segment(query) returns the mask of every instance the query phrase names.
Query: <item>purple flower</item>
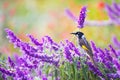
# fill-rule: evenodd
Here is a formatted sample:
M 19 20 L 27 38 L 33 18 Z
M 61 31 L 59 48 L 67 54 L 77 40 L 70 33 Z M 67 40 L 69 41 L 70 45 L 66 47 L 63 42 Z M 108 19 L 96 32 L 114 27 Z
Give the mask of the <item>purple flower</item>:
M 15 66 L 14 62 L 12 61 L 10 57 L 8 57 L 8 61 L 11 67 L 14 68 Z
M 75 17 L 69 9 L 66 9 L 66 12 L 68 16 L 76 22 L 78 23 L 78 27 L 77 25 L 78 28 L 83 28 L 84 27 L 85 17 L 86 19 L 86 14 L 87 10 L 85 5 L 84 7 L 81 8 L 80 14 L 78 19 Z
M 119 72 L 120 70 L 120 64 L 118 60 L 116 59 L 113 60 L 114 65 Z
M 55 51 L 59 50 L 59 46 L 60 47 L 57 43 L 54 42 L 52 45 L 52 49 Z
M 66 9 L 65 11 L 68 16 L 69 17 L 76 22 L 78 21 L 78 20 L 69 9 Z
M 113 3 L 114 8 L 118 11 L 120 11 L 120 4 L 118 4 L 114 2 Z
M 73 55 L 76 55 L 76 53 L 79 57 L 80 55 L 80 53 L 78 48 L 71 42 L 67 40 L 66 39 L 66 43 L 70 51 L 71 49 L 75 54 Z
M 44 76 L 43 74 L 42 79 L 43 80 L 48 80 L 45 74 Z
M 112 53 L 113 52 L 115 56 L 115 57 L 119 57 L 118 56 L 115 50 L 112 46 L 113 45 L 109 45 L 109 47 Z
M 81 9 L 78 21 L 78 28 L 83 28 L 84 26 L 84 24 L 86 16 L 86 10 L 87 12 L 86 7 L 85 5 L 84 7 L 81 8 L 83 9 Z
M 80 61 L 78 61 L 77 64 L 78 69 L 82 68 L 81 67 Z
M 115 3 L 114 1 L 112 5 L 110 5 L 106 4 L 106 10 L 108 14 L 108 15 L 113 23 L 117 25 L 120 25 L 120 17 L 119 19 L 120 15 L 120 9 L 119 4 Z
M 17 69 L 16 67 L 16 73 L 17 73 L 15 77 L 13 78 L 17 78 L 19 80 L 19 79 L 22 80 L 30 80 L 28 79 L 32 77 L 28 76 L 29 75 L 30 75 L 27 70 L 24 70 L 24 67 L 22 70 L 19 66 Z
M 42 38 L 43 46 L 45 48 L 49 49 L 50 51 L 54 50 L 52 51 L 58 51 L 60 46 L 51 39 L 51 37 L 47 36 L 46 36 Z
M 102 77 L 103 75 L 99 70 L 99 69 L 93 66 L 91 62 L 87 62 L 88 67 L 89 65 L 89 70 L 94 72 L 94 74 L 98 74 L 97 75 Z
M 5 80 L 7 80 L 6 75 L 4 74 L 2 74 L 2 78 Z
M 46 36 L 42 38 L 43 42 L 43 43 L 47 43 L 52 44 L 53 42 L 54 41 L 50 38 L 52 37 Z
M 113 36 L 112 39 L 113 45 L 117 47 L 118 48 L 120 48 L 120 43 L 117 39 L 116 36 Z
M 54 64 L 55 62 L 55 66 L 57 62 L 53 60 L 53 57 L 51 56 L 45 55 L 47 54 L 42 54 L 39 52 L 38 51 L 37 49 L 36 49 L 28 43 L 27 43 L 20 41 L 12 31 L 8 29 L 6 29 L 6 31 L 8 35 L 8 37 L 13 44 L 19 48 L 26 54 L 32 57 L 40 59 L 42 61 L 44 61 L 49 62 Z M 45 42 L 46 44 L 46 42 L 50 44 L 48 45 L 52 45 L 53 44 L 53 40 L 49 37 L 47 35 L 44 40 Z M 40 45 L 40 43 L 35 39 L 31 36 L 29 35 L 30 38 L 33 43 L 37 45 Z M 56 45 L 55 42 L 54 45 Z
M 113 14 L 116 18 L 118 16 L 119 18 L 120 15 L 117 11 L 113 10 L 112 7 L 107 4 L 106 5 L 106 6 L 109 12 L 111 12 L 111 14 Z
M 0 71 L 4 74 L 6 74 L 6 75 L 14 77 L 16 75 L 14 73 L 10 71 L 0 67 Z
M 22 41 L 21 40 L 17 38 L 15 34 L 9 29 L 5 29 L 5 30 L 7 34 L 7 38 L 9 38 L 10 42 L 12 42 L 15 46 L 16 47 L 20 47 L 20 44 L 18 44 Z
M 110 51 L 106 49 L 105 50 L 105 55 L 106 55 L 108 60 L 109 60 L 111 63 L 113 59 L 111 55 L 110 56 Z
M 96 67 L 90 62 L 89 57 L 86 57 L 85 52 L 86 51 L 81 51 L 82 50 L 81 49 L 76 47 L 73 43 L 67 40 L 58 44 L 53 41 L 50 36 L 46 36 L 42 38 L 42 42 L 40 42 L 31 35 L 28 35 L 32 43 L 24 42 L 17 37 L 11 30 L 7 29 L 6 28 L 7 35 L 9 39 L 15 46 L 21 50 L 24 54 L 17 56 L 13 57 L 16 59 L 12 60 L 9 56 L 8 59 L 9 64 L 7 64 L 5 68 L 1 68 L 3 67 L 1 64 L 0 69 L 1 74 L 2 72 L 3 78 L 7 78 L 7 76 L 11 76 L 14 80 L 34 80 L 34 77 L 40 78 L 44 80 L 48 80 L 49 77 L 54 77 L 55 79 L 54 73 L 55 72 L 51 70 L 54 68 L 58 69 L 58 73 L 60 73 L 61 73 L 59 69 L 63 69 L 64 67 L 65 73 L 69 74 L 66 69 L 67 68 L 72 65 L 73 67 L 79 69 L 77 70 L 81 70 L 81 63 L 85 62 L 84 66 L 87 66 L 86 69 L 89 73 L 89 71 L 101 78 L 103 79 L 104 78 L 111 76 L 112 79 L 115 79 L 120 77 L 120 70 L 119 57 L 120 53 L 119 49 L 117 50 L 111 45 L 109 45 L 110 50 L 106 48 L 104 49 L 102 49 L 98 47 L 97 48 L 95 44 L 92 40 L 91 43 L 94 56 L 93 57 L 96 62 L 97 64 L 98 62 L 98 67 Z M 115 44 L 118 44 L 119 42 L 120 41 L 116 41 L 116 37 L 114 40 Z M 56 79 L 60 79 L 60 74 L 57 75 Z M 81 9 L 84 11 L 85 11 L 86 7 L 85 7 Z M 81 15 L 83 15 L 82 12 L 81 10 Z M 48 69 L 53 68 L 50 70 Z M 81 54 L 80 52 L 81 52 L 83 53 Z M 47 74 L 44 73 L 48 72 L 47 73 Z M 64 70 L 63 73 L 64 75 Z M 78 74 L 80 73 L 75 73 Z M 75 66 L 74 64 L 75 62 Z M 67 66 L 66 65 L 67 63 Z
M 120 77 L 120 75 L 113 73 L 108 73 L 107 76 L 110 80 L 110 78 L 115 79 L 119 79 Z
M 66 59 L 67 59 L 71 62 L 73 60 L 71 54 L 71 52 L 70 52 L 68 47 L 65 47 L 64 50 L 65 55 Z
M 31 42 L 32 42 L 37 46 L 42 46 L 44 44 L 41 43 L 31 35 L 26 35 L 30 38 Z
M 94 52 L 97 53 L 98 53 L 98 50 L 94 42 L 92 40 L 91 42 L 91 46 Z

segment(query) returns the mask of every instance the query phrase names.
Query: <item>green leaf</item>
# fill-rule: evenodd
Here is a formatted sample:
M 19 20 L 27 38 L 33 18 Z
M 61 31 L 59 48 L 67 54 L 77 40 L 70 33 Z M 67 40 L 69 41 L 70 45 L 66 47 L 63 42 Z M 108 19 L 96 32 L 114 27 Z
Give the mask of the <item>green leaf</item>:
M 89 80 L 87 74 L 87 69 L 82 63 L 82 72 L 85 80 Z

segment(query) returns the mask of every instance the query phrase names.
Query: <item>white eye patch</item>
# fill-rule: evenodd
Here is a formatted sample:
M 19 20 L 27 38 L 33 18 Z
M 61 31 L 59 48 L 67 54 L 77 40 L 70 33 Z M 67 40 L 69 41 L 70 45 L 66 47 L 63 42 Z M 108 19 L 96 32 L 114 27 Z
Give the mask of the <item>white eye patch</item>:
M 83 34 L 81 38 L 84 39 L 85 37 Z
M 87 43 L 85 36 L 83 34 L 82 38 L 84 41 L 86 45 Z

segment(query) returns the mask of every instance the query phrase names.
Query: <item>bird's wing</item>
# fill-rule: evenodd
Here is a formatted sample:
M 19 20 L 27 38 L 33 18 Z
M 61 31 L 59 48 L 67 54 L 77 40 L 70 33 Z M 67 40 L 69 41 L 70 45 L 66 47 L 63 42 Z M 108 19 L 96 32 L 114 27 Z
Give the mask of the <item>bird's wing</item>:
M 81 38 L 83 39 L 85 43 L 87 48 L 90 48 L 88 49 L 92 51 L 90 44 L 88 42 L 85 37 Z
M 79 42 L 80 46 L 84 49 L 89 53 L 92 54 L 92 50 L 90 46 L 85 37 L 79 40 Z

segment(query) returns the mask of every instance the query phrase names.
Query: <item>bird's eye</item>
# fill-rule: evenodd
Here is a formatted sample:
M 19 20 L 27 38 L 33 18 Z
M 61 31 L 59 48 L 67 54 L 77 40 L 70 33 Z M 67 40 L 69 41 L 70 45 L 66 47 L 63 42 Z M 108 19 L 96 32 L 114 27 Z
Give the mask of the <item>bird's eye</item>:
M 75 35 L 78 37 L 79 37 L 79 35 Z

